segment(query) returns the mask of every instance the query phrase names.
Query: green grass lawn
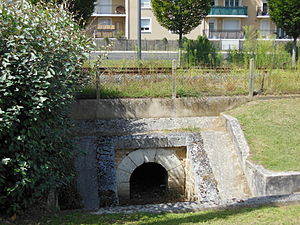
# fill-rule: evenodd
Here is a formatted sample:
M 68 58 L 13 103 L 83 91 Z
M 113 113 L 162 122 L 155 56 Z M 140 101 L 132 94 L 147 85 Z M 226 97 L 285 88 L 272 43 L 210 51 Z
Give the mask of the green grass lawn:
M 205 224 L 226 225 L 224 224 L 232 225 L 267 224 L 265 225 L 274 224 L 300 224 L 300 205 L 291 205 L 289 206 L 276 207 L 274 206 L 268 206 L 253 208 L 246 208 L 226 210 L 205 211 L 194 213 L 188 213 L 176 214 L 172 213 L 162 214 L 131 214 L 127 215 L 123 214 L 103 215 L 92 215 L 80 212 L 70 212 L 60 213 L 50 217 L 40 223 L 42 224 L 51 224 L 55 225 L 68 224 L 101 224 L 105 225 L 112 224 L 159 225 L 170 225 Z
M 236 117 L 240 122 L 251 150 L 251 160 L 266 167 L 266 168 L 277 171 L 300 171 L 300 99 L 284 99 L 280 100 L 254 101 L 226 113 Z

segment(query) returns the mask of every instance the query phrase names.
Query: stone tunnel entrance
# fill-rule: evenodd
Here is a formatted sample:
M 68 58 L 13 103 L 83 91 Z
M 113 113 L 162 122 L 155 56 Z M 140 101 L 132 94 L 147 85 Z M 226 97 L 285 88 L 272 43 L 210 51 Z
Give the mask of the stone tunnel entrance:
M 132 174 L 130 178 L 130 202 L 134 204 L 144 203 L 158 203 L 163 201 L 167 198 L 168 182 L 168 172 L 164 167 L 157 163 L 149 162 L 151 163 L 144 163 L 140 166 L 135 169 Z
M 142 149 L 134 150 L 128 153 L 126 150 L 116 150 L 117 168 L 116 172 L 117 190 L 118 197 L 120 204 L 137 204 L 160 203 L 186 200 L 185 195 L 190 188 L 186 189 L 186 174 L 185 169 L 187 164 L 186 161 L 186 148 L 159 148 L 155 149 Z

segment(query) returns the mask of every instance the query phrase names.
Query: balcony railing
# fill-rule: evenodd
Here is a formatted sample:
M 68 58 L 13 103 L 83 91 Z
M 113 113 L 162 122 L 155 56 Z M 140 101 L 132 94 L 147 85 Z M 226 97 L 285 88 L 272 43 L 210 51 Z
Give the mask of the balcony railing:
M 210 11 L 209 15 L 222 15 L 243 16 L 247 16 L 248 14 L 248 8 L 246 6 L 238 7 L 231 7 L 217 6 L 213 6 Z
M 126 14 L 126 11 L 124 5 L 108 5 L 103 4 L 99 5 L 96 5 L 95 7 L 94 14 Z
M 267 8 L 262 9 L 264 8 L 261 7 L 258 7 L 257 10 L 257 16 L 269 16 L 269 12 Z
M 269 39 L 269 38 L 284 39 L 292 39 L 292 37 L 288 36 L 285 32 L 277 30 L 259 30 L 260 38 L 264 38 Z
M 204 33 L 207 37 L 209 39 L 245 39 L 245 34 L 243 30 L 205 30 Z M 258 30 L 257 33 L 257 38 L 268 39 L 274 38 L 279 39 L 291 39 L 293 38 L 285 34 L 286 33 L 278 30 Z M 259 32 L 259 36 L 258 34 Z
M 117 29 L 115 25 L 98 25 L 96 26 L 95 27 L 94 34 L 94 38 L 115 38 L 124 37 L 124 31 L 125 33 L 124 27 Z
M 205 35 L 210 39 L 243 39 L 245 38 L 245 34 L 243 30 L 205 30 Z

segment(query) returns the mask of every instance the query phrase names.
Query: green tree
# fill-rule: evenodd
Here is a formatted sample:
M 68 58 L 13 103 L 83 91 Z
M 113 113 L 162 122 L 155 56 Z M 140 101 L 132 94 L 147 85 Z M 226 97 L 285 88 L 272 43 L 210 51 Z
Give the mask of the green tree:
M 297 43 L 297 39 L 300 35 L 300 1 L 298 0 L 268 0 L 268 4 L 269 6 L 271 19 L 275 22 L 278 27 L 283 29 L 286 33 L 288 35 L 292 37 L 293 37 L 294 42 L 293 51 L 293 64 L 297 59 L 296 60 Z
M 151 0 L 154 13 L 157 19 L 160 24 L 171 32 L 179 35 L 179 59 L 180 61 L 182 46 L 183 48 L 182 41 L 183 35 L 190 33 L 194 29 L 201 24 L 202 20 L 208 14 L 211 7 L 211 0 Z
M 69 116 L 73 95 L 79 87 L 81 80 L 81 67 L 86 57 L 86 52 L 89 48 L 89 39 L 81 34 L 81 28 L 64 9 L 54 4 L 40 5 L 35 6 L 25 0 L 9 5 L 4 0 L 0 0 L 0 132 L 0 216 L 3 214 L 10 215 L 17 213 L 29 207 L 36 202 L 43 202 L 49 191 L 59 188 L 68 183 L 72 177 L 66 162 L 71 161 L 73 154 L 71 134 L 71 126 Z
M 90 17 L 94 11 L 95 4 L 97 0 L 31 0 L 32 3 L 36 4 L 39 2 L 52 2 L 60 4 L 65 3 L 69 11 L 73 14 L 75 19 L 81 24 L 79 25 L 85 25 L 85 23 Z

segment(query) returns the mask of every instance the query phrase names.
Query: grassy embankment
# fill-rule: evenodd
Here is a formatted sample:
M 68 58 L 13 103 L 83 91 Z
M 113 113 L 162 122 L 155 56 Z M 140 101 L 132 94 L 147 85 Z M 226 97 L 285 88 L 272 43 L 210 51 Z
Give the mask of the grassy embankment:
M 251 150 L 251 160 L 266 167 L 266 168 L 277 171 L 300 171 L 300 99 L 284 99 L 280 100 L 254 101 L 226 113 L 237 118 L 240 122 Z

